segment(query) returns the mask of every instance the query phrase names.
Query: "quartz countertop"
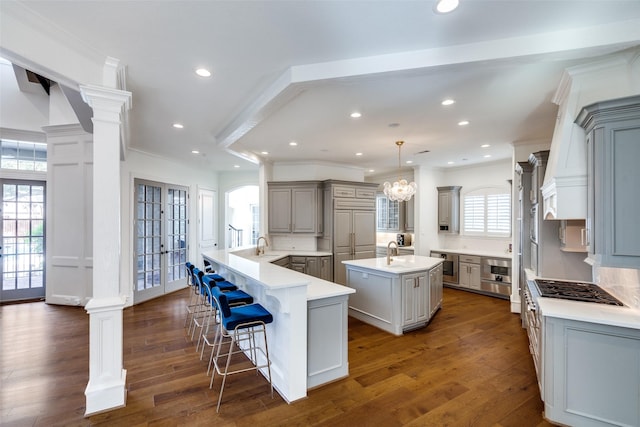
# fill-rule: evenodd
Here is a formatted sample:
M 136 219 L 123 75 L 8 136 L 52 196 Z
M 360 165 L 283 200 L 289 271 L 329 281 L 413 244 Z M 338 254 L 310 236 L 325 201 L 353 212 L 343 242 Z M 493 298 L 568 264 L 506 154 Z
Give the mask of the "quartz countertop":
M 202 256 L 215 263 L 219 263 L 241 275 L 247 276 L 259 282 L 269 289 L 274 289 L 301 286 L 307 286 L 307 301 L 355 293 L 353 289 L 276 265 L 272 264 L 272 262 L 290 255 L 307 256 L 329 256 L 333 254 L 327 252 L 305 251 L 267 251 L 262 255 L 255 255 L 255 248 L 240 250 L 215 250 L 202 252 Z
M 442 258 L 438 258 L 413 255 L 403 255 L 401 256 L 393 256 L 390 265 L 387 266 L 386 257 L 342 261 L 344 265 L 385 272 L 399 275 L 407 273 L 429 270 L 444 261 Z
M 478 256 L 487 257 L 507 259 L 512 259 L 513 253 L 511 252 L 489 251 L 480 250 L 460 249 L 431 249 L 431 251 L 435 252 L 457 254 L 462 254 Z
M 623 306 L 618 306 L 589 302 L 585 302 L 544 297 L 539 297 L 537 301 L 539 309 L 544 316 L 601 324 L 636 329 L 640 329 L 640 310 L 627 305 Z M 527 280 L 534 280 L 538 278 L 531 270 L 525 268 L 525 272 Z

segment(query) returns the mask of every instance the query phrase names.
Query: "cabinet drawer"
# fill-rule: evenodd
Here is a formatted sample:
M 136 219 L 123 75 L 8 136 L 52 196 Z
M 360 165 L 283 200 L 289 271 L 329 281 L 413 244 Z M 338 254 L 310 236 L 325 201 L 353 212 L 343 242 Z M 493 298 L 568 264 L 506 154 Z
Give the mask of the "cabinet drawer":
M 356 197 L 356 189 L 355 187 L 335 186 L 333 188 L 333 196 L 336 197 Z
M 463 255 L 459 255 L 459 261 L 462 262 L 477 264 L 480 264 L 481 257 L 479 256 Z
M 302 256 L 291 256 L 290 258 L 290 262 L 292 263 L 301 264 L 305 264 L 306 262 L 306 257 Z
M 365 189 L 357 188 L 356 187 L 355 192 L 357 198 L 370 198 L 372 199 L 376 197 L 376 191 L 372 189 Z

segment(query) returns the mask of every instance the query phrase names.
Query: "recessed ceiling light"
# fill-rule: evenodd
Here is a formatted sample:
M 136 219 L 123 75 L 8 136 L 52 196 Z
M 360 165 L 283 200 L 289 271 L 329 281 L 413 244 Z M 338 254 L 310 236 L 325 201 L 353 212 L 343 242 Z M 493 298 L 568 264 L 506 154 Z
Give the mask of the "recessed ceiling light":
M 361 156 L 364 154 L 362 152 L 358 152 L 354 154 L 357 156 Z
M 298 145 L 297 142 L 293 141 L 289 142 L 289 145 L 292 146 L 296 146 Z
M 448 160 L 447 164 L 451 165 L 456 163 L 453 161 L 449 161 Z
M 352 112 L 350 115 L 351 118 L 359 118 L 363 115 L 359 112 Z
M 465 126 L 469 124 L 469 121 L 465 120 L 458 122 L 458 125 L 461 126 Z
M 481 148 L 486 148 L 490 147 L 490 144 L 485 144 L 481 145 Z
M 451 99 L 446 99 L 441 102 L 441 105 L 446 106 L 447 106 L 451 105 L 455 103 L 455 100 Z
M 414 162 L 412 160 L 408 160 L 407 159 L 406 164 L 411 164 Z
M 192 150 L 191 153 L 194 154 L 198 154 L 201 153 L 197 150 Z
M 239 168 L 241 166 L 237 165 L 232 166 L 235 168 Z
M 172 126 L 175 128 L 179 129 L 183 129 L 185 127 L 182 124 L 178 123 L 174 123 Z
M 261 154 L 263 155 L 267 155 L 270 153 L 266 151 L 262 151 Z
M 369 169 L 368 172 L 371 173 L 375 172 L 375 170 L 373 169 Z
M 436 4 L 435 9 L 438 13 L 442 13 L 443 14 L 451 12 L 457 8 L 459 4 L 459 0 L 439 0 Z
M 484 158 L 489 158 L 492 156 L 489 154 L 485 155 L 484 154 Z
M 211 72 L 208 70 L 204 68 L 199 68 L 195 71 L 198 76 L 205 77 L 209 77 L 211 76 Z

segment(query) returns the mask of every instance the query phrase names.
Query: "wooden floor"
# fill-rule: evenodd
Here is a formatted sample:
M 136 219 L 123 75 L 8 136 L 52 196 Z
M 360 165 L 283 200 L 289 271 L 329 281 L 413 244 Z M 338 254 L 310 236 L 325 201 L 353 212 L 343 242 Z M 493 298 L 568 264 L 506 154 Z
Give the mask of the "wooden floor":
M 525 331 L 521 329 L 518 315 L 510 313 L 508 301 L 445 288 L 443 307 L 427 327 L 398 338 L 351 318 L 349 324 L 350 377 L 310 391 L 307 398 L 288 405 L 276 394 L 271 400 L 266 380 L 252 372 L 229 377 L 220 414 L 215 411 L 219 382 L 210 391 L 205 362 L 200 361 L 194 345 L 186 336 L 183 326 L 186 290 L 126 309 L 124 313 L 124 363 L 127 370 L 128 399 L 126 407 L 86 418 L 84 390 L 88 380 L 88 316 L 82 308 L 51 306 L 41 302 L 0 306 L 0 425 L 5 426 L 277 426 L 550 426 L 542 417 L 542 408 Z

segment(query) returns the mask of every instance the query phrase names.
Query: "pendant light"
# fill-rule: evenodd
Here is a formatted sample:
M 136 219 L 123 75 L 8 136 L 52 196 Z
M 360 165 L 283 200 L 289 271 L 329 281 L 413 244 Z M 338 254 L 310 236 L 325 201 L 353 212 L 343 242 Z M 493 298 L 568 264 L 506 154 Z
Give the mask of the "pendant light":
M 393 185 L 388 182 L 384 182 L 384 193 L 390 201 L 409 201 L 416 192 L 417 186 L 414 182 L 408 183 L 407 180 L 401 178 L 400 174 L 401 166 L 401 148 L 405 141 L 397 141 L 395 143 L 398 147 L 398 164 L 399 174 L 398 181 L 394 182 Z

